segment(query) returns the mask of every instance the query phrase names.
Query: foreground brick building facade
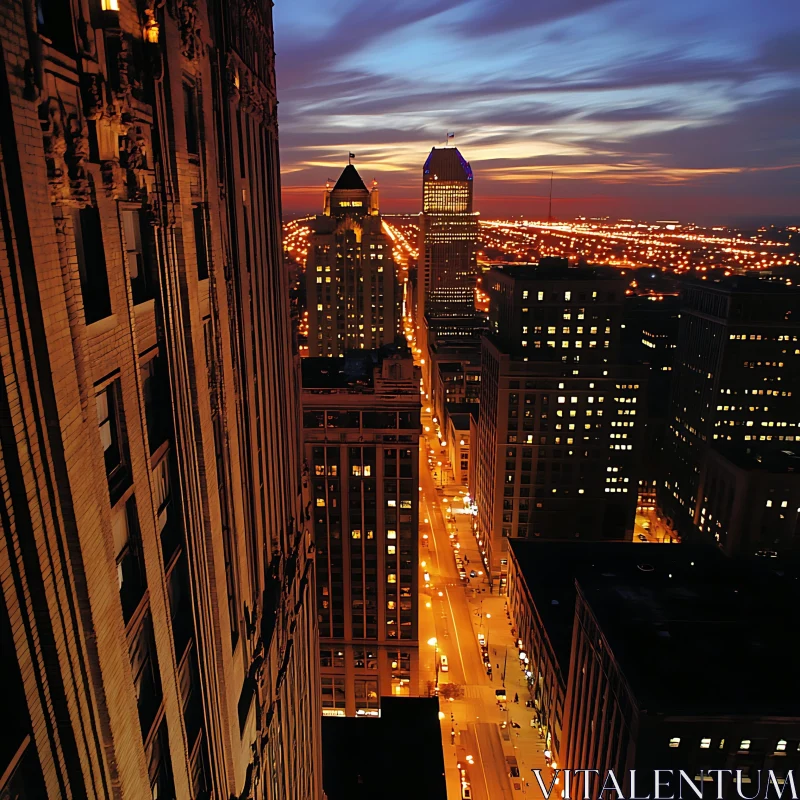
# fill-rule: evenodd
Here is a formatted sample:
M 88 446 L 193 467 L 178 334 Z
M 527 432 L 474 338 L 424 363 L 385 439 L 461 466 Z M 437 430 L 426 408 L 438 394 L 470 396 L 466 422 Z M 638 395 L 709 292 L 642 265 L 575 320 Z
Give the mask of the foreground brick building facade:
M 140 0 L 33 0 L 0 9 L 0 359 L 4 379 L 0 389 L 0 678 L 8 699 L 0 745 L 0 797 L 39 798 L 261 798 L 297 800 L 320 797 L 319 710 L 313 572 L 301 466 L 296 363 L 291 342 L 288 291 L 280 259 L 280 199 L 271 7 L 267 0 Z

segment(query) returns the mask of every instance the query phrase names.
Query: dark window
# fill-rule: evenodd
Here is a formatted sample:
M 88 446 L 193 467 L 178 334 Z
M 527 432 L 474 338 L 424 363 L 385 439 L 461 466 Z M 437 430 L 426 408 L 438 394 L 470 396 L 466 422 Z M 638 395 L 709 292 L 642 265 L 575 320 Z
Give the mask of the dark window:
M 171 471 L 169 455 L 166 455 L 157 465 L 152 474 L 154 499 L 157 510 L 157 523 L 165 566 L 168 566 L 182 542 L 182 533 L 176 500 L 172 497 L 171 484 Z
M 153 262 L 153 255 L 152 228 L 145 222 L 142 212 L 138 209 L 122 211 L 121 215 L 129 270 L 133 304 L 136 305 L 154 297 L 155 279 L 152 268 Z
M 112 529 L 118 577 L 118 583 L 124 619 L 126 625 L 141 602 L 146 586 L 146 579 L 141 547 L 135 497 L 131 497 L 112 517 Z
M 123 425 L 121 404 L 119 400 L 119 382 L 115 381 L 96 395 L 97 418 L 101 441 L 103 447 L 106 472 L 113 505 L 129 481 L 129 474 L 127 466 L 127 446 Z
M 41 35 L 49 40 L 56 49 L 66 54 L 74 54 L 75 50 L 73 23 L 73 17 L 69 0 L 36 0 L 37 30 Z
M 142 364 L 141 370 L 146 422 L 150 452 L 152 454 L 169 436 L 172 425 L 171 403 L 168 378 L 166 372 L 165 358 L 159 354 Z
M 199 142 L 197 116 L 197 97 L 194 87 L 183 83 L 184 114 L 185 120 L 187 150 L 190 155 L 195 155 L 199 154 Z
M 304 428 L 324 428 L 324 412 L 320 411 L 306 411 L 303 415 L 303 422 Z
M 158 665 L 152 628 L 152 621 L 148 610 L 130 645 L 130 658 L 143 738 L 147 739 L 157 715 L 161 701 L 162 695 Z
M 207 279 L 209 275 L 208 252 L 206 240 L 205 207 L 201 205 L 193 206 L 193 215 L 194 233 L 196 252 L 198 279 L 203 280 Z
M 147 756 L 152 800 L 160 800 L 174 797 L 175 793 L 169 748 L 167 722 L 163 720 L 160 725 L 157 733 L 154 737 L 147 750 Z
M 74 211 L 73 218 L 80 283 L 84 306 L 85 322 L 90 324 L 111 314 L 111 307 L 105 256 L 99 213 L 92 205 Z
M 186 557 L 182 555 L 168 577 L 167 587 L 174 644 L 177 662 L 181 662 L 193 635 L 193 628 L 191 602 Z

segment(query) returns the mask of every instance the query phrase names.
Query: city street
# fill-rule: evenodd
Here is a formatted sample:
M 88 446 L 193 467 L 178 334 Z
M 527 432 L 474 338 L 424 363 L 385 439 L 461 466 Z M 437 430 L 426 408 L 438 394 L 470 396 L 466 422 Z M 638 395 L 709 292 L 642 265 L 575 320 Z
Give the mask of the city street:
M 442 696 L 442 730 L 449 798 L 462 799 L 462 784 L 458 764 L 464 769 L 470 796 L 476 800 L 498 800 L 524 796 L 535 782 L 531 769 L 538 766 L 549 783 L 550 772 L 546 767 L 543 743 L 536 728 L 532 727 L 533 710 L 524 706 L 529 693 L 505 607 L 505 598 L 491 594 L 483 575 L 462 583 L 456 566 L 454 542 L 449 534 L 456 534 L 466 571 L 483 569 L 472 533 L 472 517 L 463 503 L 466 487 L 452 483 L 452 473 L 443 475 L 443 489 L 429 467 L 428 458 L 433 447 L 439 461 L 443 458 L 429 413 L 423 413 L 423 425 L 432 428 L 421 449 L 420 546 L 420 572 L 429 576 L 428 586 L 421 580 L 420 643 L 420 694 L 426 694 L 437 679 L 437 661 L 444 655 L 448 661 L 448 672 L 438 671 L 438 683 L 441 695 L 448 695 L 449 684 L 457 687 L 458 699 L 449 700 Z M 493 673 L 488 676 L 483 664 L 477 634 L 485 635 Z M 497 706 L 496 690 L 505 687 L 508 701 L 502 710 Z M 519 776 L 510 776 L 515 762 Z

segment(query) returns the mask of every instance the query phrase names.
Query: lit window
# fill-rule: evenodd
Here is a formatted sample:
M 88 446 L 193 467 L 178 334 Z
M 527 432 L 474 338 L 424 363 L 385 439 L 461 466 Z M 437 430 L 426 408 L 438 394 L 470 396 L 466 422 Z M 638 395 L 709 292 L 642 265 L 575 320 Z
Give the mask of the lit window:
M 391 500 L 387 500 L 387 506 L 390 507 L 396 507 L 397 504 L 395 499 L 389 499 Z
M 558 399 L 558 403 L 562 404 L 566 402 L 566 397 L 562 396 L 559 396 Z
M 674 737 L 669 740 L 669 747 L 672 748 L 678 748 L 680 745 L 680 741 L 681 741 L 679 737 Z
M 570 291 L 566 291 L 564 295 L 564 300 L 568 302 L 571 300 L 571 293 Z
M 361 539 L 361 531 L 357 529 L 355 529 L 351 531 L 351 536 L 353 540 Z
M 768 508 L 772 507 L 772 500 L 767 500 L 766 503 L 766 507 Z
M 396 546 L 394 545 L 387 545 L 387 554 L 390 555 L 395 555 L 396 553 Z
M 776 748 L 776 752 L 785 752 L 787 747 L 787 741 L 782 739 L 778 741 Z
M 750 748 L 751 740 L 747 739 L 743 739 L 740 744 L 739 749 L 740 752 L 747 752 Z
M 366 477 L 370 477 L 371 473 L 371 466 L 369 465 L 365 465 L 364 468 L 364 476 Z
M 710 738 L 703 738 L 701 739 L 700 748 L 703 749 L 708 749 L 710 748 L 711 740 Z
M 319 498 L 316 498 L 316 506 L 319 507 L 325 507 L 326 503 L 325 498 L 321 497 L 317 497 Z
M 396 574 L 394 573 L 388 573 L 387 576 L 387 582 L 391 584 L 395 584 L 396 582 Z
M 397 530 L 393 530 L 389 529 L 391 530 L 387 530 L 387 539 L 394 540 L 397 538 L 396 531 Z
M 352 468 L 352 475 L 356 477 L 360 477 L 361 475 L 361 467 L 357 465 L 353 465 Z

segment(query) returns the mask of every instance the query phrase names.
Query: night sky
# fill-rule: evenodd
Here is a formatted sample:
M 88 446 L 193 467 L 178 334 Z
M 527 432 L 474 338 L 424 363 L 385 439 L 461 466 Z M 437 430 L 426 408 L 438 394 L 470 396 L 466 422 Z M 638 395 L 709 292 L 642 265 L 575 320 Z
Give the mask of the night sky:
M 351 150 L 364 180 L 378 179 L 384 213 L 420 211 L 421 167 L 431 147 L 443 143 L 448 130 L 475 171 L 476 208 L 486 218 L 515 215 L 546 218 L 550 170 L 554 170 L 554 215 L 565 219 L 578 215 L 729 222 L 800 217 L 800 0 L 337 0 L 276 0 L 274 9 L 285 214 L 320 210 L 325 179 L 337 177 Z

